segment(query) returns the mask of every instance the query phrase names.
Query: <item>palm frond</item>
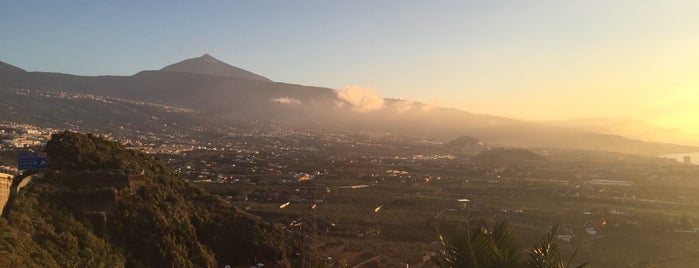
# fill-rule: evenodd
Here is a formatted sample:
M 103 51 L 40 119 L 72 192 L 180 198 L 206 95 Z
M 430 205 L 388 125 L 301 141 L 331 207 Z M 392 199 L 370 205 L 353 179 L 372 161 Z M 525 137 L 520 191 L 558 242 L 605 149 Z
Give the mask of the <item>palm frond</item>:
M 537 245 L 533 247 L 529 254 L 529 258 L 527 263 L 527 267 L 538 268 L 562 268 L 564 267 L 561 261 L 559 249 L 556 238 L 556 234 L 558 229 L 558 224 L 556 223 L 548 234 L 543 236 Z
M 497 221 L 491 230 L 484 221 L 478 229 L 470 229 L 466 222 L 466 232 L 458 232 L 458 234 L 448 234 L 441 232 L 435 224 L 440 240 L 440 247 L 438 253 L 432 257 L 432 261 L 439 267 L 466 267 L 483 268 L 498 267 L 565 268 L 569 267 L 577 253 L 577 249 L 565 265 L 562 260 L 556 235 L 558 228 L 558 224 L 554 225 L 549 233 L 543 236 L 539 242 L 531 248 L 527 258 L 525 260 L 519 250 L 518 241 L 514 233 L 506 221 Z M 587 263 L 575 266 L 579 268 L 586 266 Z
M 521 262 L 522 258 L 519 248 L 518 241 L 515 235 L 507 222 L 503 221 L 497 221 L 492 231 L 489 236 L 494 246 L 494 250 L 497 254 L 499 263 L 499 267 L 511 267 Z

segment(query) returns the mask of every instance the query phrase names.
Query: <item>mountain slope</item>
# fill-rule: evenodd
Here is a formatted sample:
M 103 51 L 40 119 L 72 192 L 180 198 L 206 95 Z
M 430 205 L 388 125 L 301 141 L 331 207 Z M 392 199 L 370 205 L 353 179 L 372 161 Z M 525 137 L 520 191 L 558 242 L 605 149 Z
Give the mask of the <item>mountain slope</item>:
M 230 77 L 261 81 L 272 82 L 269 79 L 245 70 L 232 66 L 213 57 L 208 54 L 204 54 L 203 56 L 189 59 L 167 66 L 161 69 L 161 71 L 177 72 L 181 72 L 199 74 L 203 74 L 215 76 Z
M 25 72 L 24 70 L 18 67 L 0 61 L 0 73 L 10 73 Z

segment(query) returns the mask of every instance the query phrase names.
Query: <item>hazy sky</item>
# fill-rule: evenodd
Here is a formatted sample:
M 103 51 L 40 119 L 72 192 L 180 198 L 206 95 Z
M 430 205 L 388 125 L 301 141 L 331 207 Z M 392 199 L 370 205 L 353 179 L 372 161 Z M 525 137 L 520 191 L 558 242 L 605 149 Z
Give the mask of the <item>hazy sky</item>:
M 16 1 L 0 3 L 0 60 L 33 71 L 51 71 L 87 75 L 131 75 L 143 69 L 157 69 L 174 62 L 208 53 L 226 62 L 279 81 L 336 88 L 351 85 L 372 88 L 383 97 L 404 98 L 477 112 L 535 120 L 601 117 L 632 119 L 652 125 L 683 130 L 690 140 L 689 133 L 699 134 L 699 1 L 652 0 L 556 1 L 379 1 Z

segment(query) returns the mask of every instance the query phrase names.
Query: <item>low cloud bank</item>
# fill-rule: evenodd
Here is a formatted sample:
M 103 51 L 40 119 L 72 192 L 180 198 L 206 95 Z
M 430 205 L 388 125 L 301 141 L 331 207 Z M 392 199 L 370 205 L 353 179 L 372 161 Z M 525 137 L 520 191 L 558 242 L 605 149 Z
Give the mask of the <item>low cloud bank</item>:
M 384 108 L 384 99 L 379 96 L 374 90 L 357 86 L 346 86 L 336 92 L 337 96 L 345 102 L 338 102 L 337 105 L 341 107 L 347 104 L 351 106 L 352 110 L 358 112 L 365 112 L 372 111 Z
M 270 102 L 282 104 L 301 104 L 301 101 L 297 99 L 288 97 L 280 97 L 278 98 L 274 98 L 270 99 Z

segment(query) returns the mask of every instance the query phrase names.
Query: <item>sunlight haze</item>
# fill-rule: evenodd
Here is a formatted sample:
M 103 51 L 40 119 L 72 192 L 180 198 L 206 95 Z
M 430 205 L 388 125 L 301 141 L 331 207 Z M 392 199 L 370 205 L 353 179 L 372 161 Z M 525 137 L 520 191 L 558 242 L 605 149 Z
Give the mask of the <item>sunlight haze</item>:
M 0 5 L 0 267 L 404 267 L 408 268 L 592 267 L 699 267 L 699 0 L 593 0 L 571 1 L 531 0 L 191 0 L 106 1 L 68 0 L 60 1 L 3 1 Z

